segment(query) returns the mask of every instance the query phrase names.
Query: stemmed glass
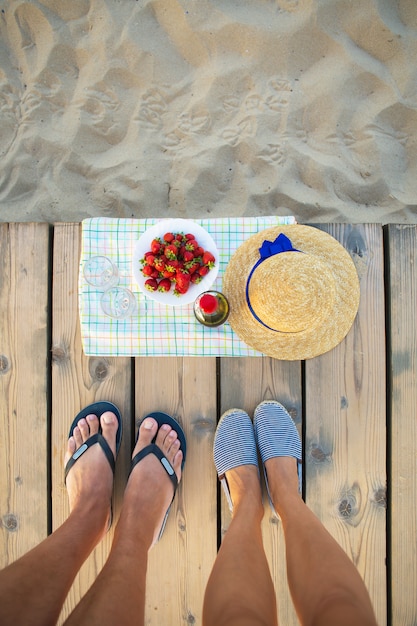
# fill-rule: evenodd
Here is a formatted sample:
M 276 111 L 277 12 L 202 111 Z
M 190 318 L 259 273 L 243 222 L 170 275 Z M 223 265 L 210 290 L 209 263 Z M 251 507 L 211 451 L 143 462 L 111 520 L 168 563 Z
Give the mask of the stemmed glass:
M 99 255 L 90 258 L 84 265 L 83 271 L 86 282 L 99 291 L 103 291 L 100 301 L 101 307 L 106 316 L 118 319 L 123 319 L 132 315 L 136 309 L 136 301 L 134 295 L 130 290 L 118 285 L 119 281 L 119 272 L 117 266 L 107 257 Z
M 133 294 L 130 290 L 123 287 L 118 286 L 104 292 L 101 298 L 100 302 L 103 312 L 108 316 L 113 318 L 122 319 L 133 315 L 136 309 L 136 302 Z
M 102 256 L 92 256 L 84 265 L 83 271 L 86 282 L 90 285 L 97 288 L 99 290 L 104 291 L 113 287 L 119 283 L 119 272 L 117 266 L 108 257 Z

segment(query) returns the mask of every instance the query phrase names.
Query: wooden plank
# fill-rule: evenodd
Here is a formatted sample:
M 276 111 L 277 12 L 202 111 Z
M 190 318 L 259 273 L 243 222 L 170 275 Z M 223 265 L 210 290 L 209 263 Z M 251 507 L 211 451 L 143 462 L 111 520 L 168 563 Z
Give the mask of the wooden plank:
M 344 244 L 353 258 L 360 278 L 361 298 L 359 312 L 352 328 L 345 340 L 330 352 L 306 362 L 306 499 L 309 505 L 352 559 L 364 579 L 371 596 L 379 624 L 386 624 L 386 401 L 385 366 L 384 274 L 382 228 L 378 225 L 341 225 L 320 226 Z
M 275 399 L 281 402 L 289 411 L 297 425 L 301 436 L 301 407 L 302 403 L 301 392 L 301 362 L 285 362 L 267 357 L 244 357 L 231 359 L 221 358 L 221 413 L 231 408 L 242 408 L 252 417 L 256 407 L 262 400 Z M 290 626 L 298 623 L 287 585 L 284 536 L 281 522 L 273 515 L 266 497 L 265 498 L 265 514 L 262 527 L 264 546 L 276 592 L 279 622 Z M 222 492 L 222 507 L 221 518 L 222 536 L 226 531 L 230 522 L 229 509 Z
M 150 625 L 173 624 L 201 624 L 204 591 L 217 551 L 217 484 L 212 458 L 212 448 L 216 419 L 216 358 L 176 358 L 146 357 L 135 359 L 136 415 L 139 421 L 151 410 L 159 410 L 169 413 L 182 424 L 187 438 L 187 458 L 183 477 L 173 504 L 164 534 L 159 543 L 150 552 L 148 569 L 145 623 Z
M 0 224 L 0 253 L 2 264 L 0 275 L 0 460 L 0 521 L 1 535 L 0 568 L 11 563 L 46 537 L 48 530 L 48 474 L 47 470 L 48 448 L 47 442 L 48 422 L 47 392 L 48 384 L 48 321 L 47 317 L 48 295 L 49 228 L 47 224 L 28 224 Z
M 85 593 L 97 576 L 107 558 L 119 512 L 130 461 L 132 420 L 131 411 L 131 358 L 106 358 L 85 356 L 82 351 L 78 311 L 78 276 L 80 252 L 80 224 L 56 224 L 54 234 L 53 267 L 53 303 L 52 354 L 52 463 L 53 528 L 59 526 L 68 515 L 68 504 L 63 471 L 63 458 L 70 425 L 77 412 L 86 405 L 97 400 L 108 400 L 115 403 L 122 412 L 124 423 L 124 435 L 116 471 L 114 500 L 113 504 L 114 520 L 113 527 L 82 568 L 71 590 L 61 616 L 61 623 Z
M 404 626 L 417 623 L 417 557 L 415 547 L 417 543 L 417 460 L 416 452 L 417 432 L 416 408 L 417 402 L 417 226 L 388 225 L 389 275 L 389 292 L 390 296 L 389 313 L 390 343 L 391 348 L 389 377 L 391 386 L 390 427 L 391 484 L 390 489 L 391 515 L 391 555 L 392 625 Z

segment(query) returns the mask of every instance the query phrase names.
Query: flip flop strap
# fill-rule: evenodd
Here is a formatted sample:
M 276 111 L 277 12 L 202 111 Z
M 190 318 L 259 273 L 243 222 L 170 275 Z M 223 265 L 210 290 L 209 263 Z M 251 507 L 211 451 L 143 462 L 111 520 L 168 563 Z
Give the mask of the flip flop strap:
M 114 475 L 115 467 L 115 462 L 114 455 L 111 449 L 106 440 L 100 433 L 96 433 L 87 439 L 76 451 L 69 460 L 66 466 L 65 471 L 65 481 L 69 472 L 78 459 L 92 446 L 98 443 L 101 447 L 109 463 Z
M 178 484 L 178 480 L 174 469 L 159 447 L 155 444 L 151 443 L 136 454 L 132 460 L 130 473 L 133 469 L 144 457 L 150 454 L 154 454 L 159 460 L 161 464 L 167 473 L 174 486 L 174 493 L 177 488 Z

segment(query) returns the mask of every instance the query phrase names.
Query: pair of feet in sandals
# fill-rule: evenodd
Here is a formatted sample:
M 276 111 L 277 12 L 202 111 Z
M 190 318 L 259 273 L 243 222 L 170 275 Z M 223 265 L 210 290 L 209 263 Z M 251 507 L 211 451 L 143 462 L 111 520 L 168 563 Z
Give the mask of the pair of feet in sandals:
M 70 511 L 88 517 L 90 525 L 93 519 L 97 526 L 97 535 L 100 539 L 110 527 L 112 515 L 111 504 L 113 488 L 114 465 L 121 439 L 121 420 L 116 407 L 107 402 L 85 408 L 75 419 L 70 431 L 64 462 L 66 469 L 66 483 L 69 499 Z M 146 417 L 140 425 L 137 439 L 132 456 L 132 467 L 125 493 L 125 500 L 129 507 L 129 500 L 134 501 L 139 493 L 143 503 L 148 499 L 151 508 L 158 507 L 155 520 L 155 532 L 153 543 L 157 541 L 162 533 L 166 516 L 181 477 L 185 456 L 179 434 L 173 427 L 175 424 L 171 417 L 171 424 L 163 423 L 152 417 Z M 149 453 L 154 451 L 156 445 L 159 457 Z
M 271 506 L 279 507 L 281 500 L 298 495 L 299 475 L 296 469 L 301 467 L 301 444 L 295 426 L 286 410 L 278 402 L 268 401 L 260 404 L 255 411 L 254 425 L 246 413 L 238 409 L 232 409 L 223 415 L 216 432 L 214 451 L 215 465 L 231 507 L 236 509 L 246 503 L 255 512 L 262 514 L 263 508 L 257 456 L 257 448 L 261 454 Z M 66 479 L 71 511 L 77 510 L 84 515 L 92 515 L 96 521 L 98 535 L 104 534 L 111 523 L 111 503 L 115 459 L 120 445 L 122 424 L 117 408 L 109 403 L 99 403 L 86 408 L 75 419 L 71 428 L 65 457 Z M 169 416 L 159 413 L 154 413 L 144 419 L 140 425 L 136 444 L 133 451 L 131 471 L 125 493 L 125 500 L 134 500 L 140 492 L 143 503 L 155 510 L 155 531 L 153 543 L 157 541 L 162 534 L 177 485 L 180 481 L 185 460 L 186 446 L 184 434 L 179 424 Z

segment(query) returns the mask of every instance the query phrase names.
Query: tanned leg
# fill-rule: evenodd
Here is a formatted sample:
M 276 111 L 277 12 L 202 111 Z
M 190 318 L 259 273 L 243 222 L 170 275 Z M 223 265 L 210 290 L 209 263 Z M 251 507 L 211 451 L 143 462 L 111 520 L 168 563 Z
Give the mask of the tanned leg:
M 157 538 L 164 516 L 173 496 L 173 486 L 164 468 L 156 457 L 150 454 L 137 464 L 130 475 L 126 489 L 123 504 L 110 555 L 102 571 L 93 585 L 68 619 L 66 624 L 80 626 L 84 624 L 104 626 L 118 624 L 128 625 L 132 624 L 139 625 L 144 623 L 145 599 L 145 588 L 148 552 Z M 146 418 L 141 424 L 139 438 L 134 451 L 133 456 L 152 441 L 157 432 L 156 444 L 160 447 L 176 472 L 179 481 L 181 476 L 181 463 L 183 458 L 176 432 L 167 425 L 162 425 L 158 432 L 158 423 L 152 418 Z
M 66 596 L 76 575 L 82 564 L 106 532 L 109 522 L 113 477 L 108 461 L 99 445 L 93 445 L 77 461 L 68 474 L 67 483 L 71 514 L 64 524 L 35 548 L 0 572 L 0 623 L 26 626 L 33 625 L 47 626 L 56 623 Z M 90 415 L 80 421 L 68 443 L 65 463 L 88 437 L 99 431 L 99 419 L 94 415 Z M 118 421 L 113 413 L 106 412 L 101 417 L 102 432 L 114 454 Z
M 262 541 L 261 524 L 264 512 L 258 470 L 254 465 L 244 465 L 228 471 L 226 475 L 234 507 L 232 521 L 223 540 L 206 589 L 203 612 L 203 626 L 272 626 L 278 622 L 274 589 Z
M 368 593 L 356 568 L 343 550 L 299 496 L 296 460 L 290 457 L 270 458 L 265 464 L 267 472 L 269 487 L 275 507 L 282 520 L 286 544 L 288 580 L 296 611 L 303 626 L 311 625 L 318 626 L 376 626 L 376 621 Z

